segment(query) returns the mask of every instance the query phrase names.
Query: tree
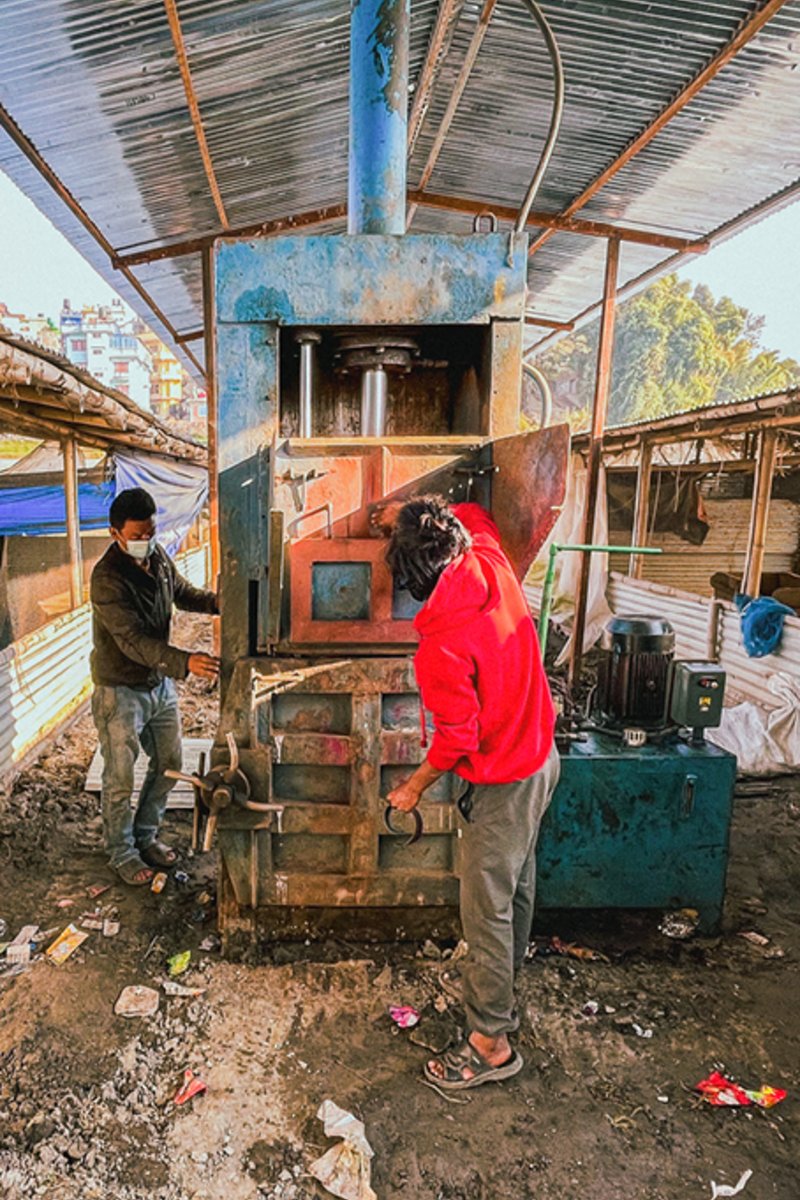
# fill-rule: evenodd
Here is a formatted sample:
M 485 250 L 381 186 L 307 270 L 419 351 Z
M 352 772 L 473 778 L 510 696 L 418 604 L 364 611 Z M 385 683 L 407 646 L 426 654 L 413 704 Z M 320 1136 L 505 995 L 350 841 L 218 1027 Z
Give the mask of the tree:
M 681 281 L 670 273 L 618 308 L 609 414 L 609 425 L 648 420 L 718 402 L 727 402 L 800 385 L 800 363 L 759 345 L 765 320 L 726 297 L 717 300 L 707 286 Z M 557 413 L 576 427 L 577 410 L 591 411 L 599 329 L 599 320 L 579 332 L 563 339 L 535 359 L 551 383 Z

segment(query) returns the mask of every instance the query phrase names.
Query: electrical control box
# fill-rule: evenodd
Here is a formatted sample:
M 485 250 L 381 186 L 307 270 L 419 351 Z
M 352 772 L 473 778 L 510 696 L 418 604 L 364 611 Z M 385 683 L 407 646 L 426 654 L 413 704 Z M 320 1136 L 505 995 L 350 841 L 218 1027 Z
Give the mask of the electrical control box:
M 721 721 L 726 674 L 717 664 L 700 662 L 679 661 L 674 663 L 670 707 L 670 718 L 678 725 L 696 729 L 718 727 Z

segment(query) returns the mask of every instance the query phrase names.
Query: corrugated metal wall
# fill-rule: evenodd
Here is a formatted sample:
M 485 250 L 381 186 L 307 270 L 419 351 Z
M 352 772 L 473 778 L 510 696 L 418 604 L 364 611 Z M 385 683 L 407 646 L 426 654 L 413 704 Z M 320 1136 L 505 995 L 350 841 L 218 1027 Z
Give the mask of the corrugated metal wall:
M 710 530 L 702 546 L 694 546 L 671 533 L 653 532 L 647 539 L 646 545 L 662 549 L 662 555 L 644 556 L 643 579 L 707 596 L 711 596 L 710 576 L 717 572 L 742 573 L 747 549 L 751 504 L 750 499 L 704 499 Z M 764 569 L 767 573 L 792 571 L 800 544 L 800 506 L 793 501 L 773 499 L 770 504 Z M 610 570 L 623 574 L 627 568 L 627 556 L 611 555 Z M 628 542 L 631 532 L 611 529 L 610 540 Z
M 729 700 L 748 700 L 768 708 L 772 699 L 767 687 L 770 676 L 780 671 L 800 680 L 800 618 L 788 617 L 785 622 L 782 642 L 778 652 L 761 658 L 749 658 L 742 644 L 739 613 L 729 602 L 714 601 L 674 588 L 611 574 L 607 595 L 612 610 L 617 614 L 654 613 L 669 620 L 676 630 L 676 656 L 682 658 L 705 660 L 709 654 L 709 633 L 713 619 L 712 608 L 718 607 L 715 641 L 716 658 L 727 673 L 727 696 Z
M 91 641 L 91 606 L 86 604 L 15 642 L 0 653 L 0 785 L 6 786 L 24 761 L 47 736 L 57 731 L 78 709 L 90 694 L 89 656 Z M 204 546 L 178 556 L 176 561 L 180 572 L 196 586 L 204 586 L 207 578 L 207 552 Z

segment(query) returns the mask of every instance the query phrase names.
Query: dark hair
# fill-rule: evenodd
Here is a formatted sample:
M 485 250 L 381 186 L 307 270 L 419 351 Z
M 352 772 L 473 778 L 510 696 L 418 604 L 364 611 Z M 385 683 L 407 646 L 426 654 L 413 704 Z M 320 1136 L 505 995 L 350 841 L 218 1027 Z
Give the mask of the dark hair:
M 415 599 L 423 601 L 430 596 L 445 568 L 472 545 L 469 534 L 441 497 L 427 496 L 410 501 L 399 511 L 386 556 L 386 560 L 397 585 L 408 590 Z
M 126 520 L 143 521 L 155 515 L 156 505 L 152 495 L 143 488 L 137 487 L 124 490 L 117 494 L 110 507 L 109 514 L 109 525 L 118 531 L 123 529 Z

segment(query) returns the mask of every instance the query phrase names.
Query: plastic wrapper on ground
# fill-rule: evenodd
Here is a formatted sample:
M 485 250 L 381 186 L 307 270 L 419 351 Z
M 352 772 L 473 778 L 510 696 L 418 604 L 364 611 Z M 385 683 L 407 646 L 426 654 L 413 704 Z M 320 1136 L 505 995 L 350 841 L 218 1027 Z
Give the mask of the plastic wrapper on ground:
M 324 1100 L 316 1115 L 323 1122 L 326 1136 L 344 1139 L 337 1145 L 332 1147 L 310 1165 L 309 1171 L 326 1189 L 330 1194 L 344 1200 L 378 1200 L 371 1186 L 371 1159 L 374 1153 L 366 1138 L 364 1126 L 362 1122 L 330 1100 Z

